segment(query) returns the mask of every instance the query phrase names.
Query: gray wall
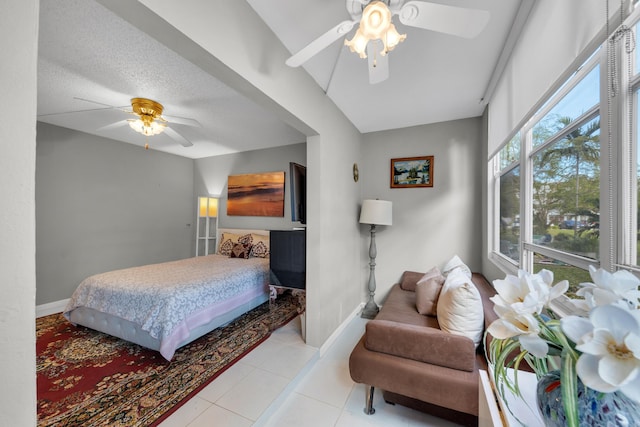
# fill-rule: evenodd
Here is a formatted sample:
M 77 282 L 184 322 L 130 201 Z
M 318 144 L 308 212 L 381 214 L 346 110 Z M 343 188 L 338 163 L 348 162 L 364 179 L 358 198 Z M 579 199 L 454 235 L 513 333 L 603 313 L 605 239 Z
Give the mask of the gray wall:
M 195 203 L 193 187 L 193 160 L 142 148 L 132 145 L 38 122 L 37 133 L 36 186 L 36 266 L 37 282 L 36 303 L 41 304 L 69 298 L 82 279 L 96 273 L 117 269 L 190 257 L 193 250 Z
M 0 333 L 2 350 L 0 354 L 0 423 L 15 426 L 36 426 L 36 386 L 34 306 L 36 280 L 35 271 L 35 187 L 37 67 L 38 17 L 39 4 L 38 0 L 3 0 L 0 22 L 0 49 L 3 53 L 2 64 L 0 68 L 0 92 L 5 101 L 0 106 L 0 198 L 2 206 L 0 210 L 0 290 L 2 294 L 0 301 Z
M 390 287 L 397 282 L 404 270 L 425 272 L 433 266 L 441 268 L 448 259 L 457 254 L 475 271 L 482 271 L 482 173 L 485 166 L 481 159 L 483 149 L 482 118 L 467 119 L 367 134 L 364 139 L 363 162 L 360 168 L 363 185 L 362 193 L 363 199 L 376 198 L 393 201 L 393 225 L 378 227 L 376 234 L 377 254 L 376 262 L 377 302 L 382 302 Z M 390 158 L 434 155 L 434 186 L 430 188 L 412 188 L 390 189 Z M 361 225 L 362 245 L 362 297 L 365 301 L 369 266 L 368 249 L 370 238 L 369 225 Z
M 143 0 L 139 2 L 99 0 L 104 5 L 160 40 L 178 53 L 183 53 L 193 62 L 280 117 L 307 135 L 308 199 L 309 216 L 307 231 L 307 255 L 314 263 L 307 263 L 307 344 L 320 347 L 361 302 L 359 284 L 361 278 L 359 269 L 361 238 L 357 221 L 360 187 L 351 177 L 352 163 L 360 161 L 362 136 L 303 69 L 287 67 L 284 61 L 291 55 L 246 2 L 195 0 L 185 3 Z
M 195 160 L 194 175 L 194 187 L 197 196 L 207 196 L 220 197 L 218 216 L 218 226 L 230 228 L 275 229 L 288 229 L 302 225 L 300 223 L 291 221 L 289 173 L 289 162 L 295 162 L 306 166 L 306 144 L 302 143 L 263 150 L 258 150 L 199 159 Z M 226 208 L 227 192 L 227 179 L 229 175 L 234 175 L 275 171 L 285 171 L 285 211 L 283 217 L 227 216 Z

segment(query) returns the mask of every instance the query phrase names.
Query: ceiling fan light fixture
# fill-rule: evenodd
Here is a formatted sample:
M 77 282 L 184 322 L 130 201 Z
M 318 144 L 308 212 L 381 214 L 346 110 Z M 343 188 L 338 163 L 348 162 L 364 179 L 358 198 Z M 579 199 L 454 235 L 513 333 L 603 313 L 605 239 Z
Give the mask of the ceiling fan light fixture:
M 139 119 L 129 121 L 129 125 L 133 130 L 146 136 L 151 136 L 159 134 L 165 130 L 166 124 L 155 120 L 164 120 L 161 116 L 164 107 L 159 102 L 144 98 L 133 98 L 131 101 L 133 112 L 139 116 Z
M 388 52 L 392 51 L 398 44 L 406 39 L 406 34 L 399 34 L 396 29 L 394 24 L 390 24 L 385 36 L 382 40 L 384 44 L 385 48 L 382 54 L 384 55 Z
M 378 39 L 382 38 L 391 22 L 391 12 L 387 6 L 387 5 L 379 1 L 373 1 L 364 8 L 360 24 L 360 28 L 365 36 L 371 39 Z
M 349 47 L 351 52 L 358 53 L 361 58 L 367 58 L 366 51 L 366 47 L 369 40 L 362 32 L 359 27 L 351 41 L 345 39 L 345 45 Z
M 370 3 L 364 8 L 360 24 L 356 33 L 351 40 L 345 40 L 345 45 L 349 47 L 352 52 L 358 53 L 361 58 L 366 58 L 366 48 L 369 41 L 379 39 L 383 41 L 384 47 L 383 55 L 392 50 L 401 42 L 406 38 L 406 34 L 399 34 L 391 21 L 392 15 L 388 7 L 385 3 L 376 0 Z
M 138 119 L 129 121 L 129 125 L 133 130 L 146 136 L 151 136 L 156 135 L 161 133 L 165 130 L 166 124 L 153 121 L 146 123 L 142 119 Z

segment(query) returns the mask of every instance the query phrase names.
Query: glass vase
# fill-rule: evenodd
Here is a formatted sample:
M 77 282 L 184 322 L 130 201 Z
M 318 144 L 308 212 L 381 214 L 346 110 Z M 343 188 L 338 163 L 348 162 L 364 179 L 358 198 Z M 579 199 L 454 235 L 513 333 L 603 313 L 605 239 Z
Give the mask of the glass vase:
M 578 398 L 577 402 L 579 423 L 580 426 L 640 426 L 640 405 L 620 392 L 604 393 L 588 388 L 578 379 Z M 547 427 L 562 427 L 566 425 L 566 417 L 562 403 L 560 371 L 552 371 L 542 377 L 539 381 L 537 387 L 537 396 L 538 408 Z

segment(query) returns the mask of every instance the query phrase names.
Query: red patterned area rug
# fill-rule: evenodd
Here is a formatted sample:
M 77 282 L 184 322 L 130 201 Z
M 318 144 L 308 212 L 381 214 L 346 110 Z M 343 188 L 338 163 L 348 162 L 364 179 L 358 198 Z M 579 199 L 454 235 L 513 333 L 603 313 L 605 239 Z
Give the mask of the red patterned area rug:
M 213 331 L 178 350 L 170 363 L 157 352 L 87 328 L 73 326 L 60 314 L 41 317 L 36 320 L 37 348 L 37 396 L 38 426 L 155 426 L 234 363 L 267 338 L 271 331 L 285 324 L 299 314 L 299 299 L 287 293 L 280 296 L 270 309 L 268 302 L 245 314 L 229 324 Z

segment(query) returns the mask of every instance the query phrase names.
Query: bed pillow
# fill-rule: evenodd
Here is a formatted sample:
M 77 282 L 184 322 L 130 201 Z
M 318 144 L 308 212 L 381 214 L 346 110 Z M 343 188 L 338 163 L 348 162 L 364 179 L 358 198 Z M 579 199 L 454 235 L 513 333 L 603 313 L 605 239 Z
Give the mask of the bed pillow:
M 252 245 L 245 244 L 241 243 L 235 243 L 232 248 L 230 255 L 229 254 L 230 258 L 239 258 L 248 259 L 249 257 L 249 253 L 251 249 Z
M 251 245 L 252 243 L 251 238 L 252 240 L 251 234 L 247 234 L 241 235 L 242 234 L 230 233 L 226 232 L 221 234 L 220 241 L 218 248 L 218 254 L 228 256 L 230 256 L 234 244 L 239 243 Z
M 228 256 L 230 256 L 234 243 L 238 243 L 238 239 L 242 236 L 241 235 L 232 233 L 222 233 L 220 237 L 220 242 L 218 248 L 218 254 Z
M 269 245 L 270 239 L 269 241 L 269 236 L 254 234 L 252 234 L 252 245 L 249 257 L 255 257 L 264 258 L 268 257 L 270 252 Z
M 437 267 L 433 267 L 417 282 L 415 290 L 416 296 L 416 309 L 421 315 L 437 316 L 437 303 L 445 278 L 440 272 Z
M 437 308 L 437 319 L 441 329 L 452 334 L 465 336 L 471 339 L 477 348 L 482 338 L 484 323 L 484 317 L 482 299 L 478 290 L 471 280 L 462 269 L 454 269 L 447 277 L 438 299 Z
M 445 277 L 453 271 L 459 269 L 462 271 L 470 278 L 472 277 L 472 273 L 469 267 L 462 261 L 458 255 L 454 255 L 445 265 L 443 269 L 443 274 Z
M 235 243 L 230 239 L 226 239 L 222 238 L 218 248 L 218 253 L 219 255 L 230 256 L 232 250 Z
M 267 258 L 269 255 L 269 249 L 267 245 L 263 242 L 261 241 L 251 246 L 251 250 L 249 256 L 253 258 Z
M 245 234 L 238 237 L 236 241 L 239 243 L 246 245 L 252 245 L 253 243 L 253 234 L 252 234 L 248 233 L 250 234 Z

